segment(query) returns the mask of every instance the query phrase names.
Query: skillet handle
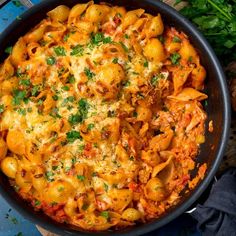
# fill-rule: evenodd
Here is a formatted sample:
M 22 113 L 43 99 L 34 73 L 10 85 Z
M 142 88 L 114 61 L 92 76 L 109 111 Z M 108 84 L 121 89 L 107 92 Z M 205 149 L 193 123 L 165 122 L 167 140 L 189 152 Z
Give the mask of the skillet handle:
M 21 4 L 28 8 L 30 8 L 34 6 L 34 2 L 33 4 L 31 0 L 20 0 Z
M 188 210 L 183 213 L 187 214 L 190 214 L 196 210 L 196 207 L 192 207 L 194 208 Z M 216 176 L 214 176 L 214 182 L 216 183 L 218 180 Z

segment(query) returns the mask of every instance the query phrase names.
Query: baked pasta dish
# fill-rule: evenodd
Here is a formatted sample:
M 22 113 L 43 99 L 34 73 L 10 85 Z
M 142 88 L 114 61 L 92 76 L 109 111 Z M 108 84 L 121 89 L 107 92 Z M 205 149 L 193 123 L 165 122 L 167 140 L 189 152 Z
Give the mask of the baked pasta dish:
M 10 54 L 0 66 L 0 154 L 1 170 L 9 179 L 10 183 L 21 197 L 32 204 L 35 209 L 42 211 L 56 221 L 76 226 L 85 230 L 97 231 L 122 228 L 156 219 L 181 200 L 181 192 L 193 188 L 204 175 L 207 165 L 198 166 L 196 160 L 200 144 L 204 143 L 204 136 L 206 116 L 201 102 L 207 98 L 207 94 L 202 93 L 206 71 L 200 62 L 199 55 L 185 34 L 163 24 L 160 14 L 153 16 L 140 9 L 128 11 L 124 7 L 101 4 L 95 4 L 91 1 L 85 4 L 78 4 L 71 8 L 61 5 L 49 12 L 46 19 L 42 20 L 37 26 L 17 41 L 15 45 L 5 50 Z M 195 178 L 190 178 L 190 171 L 196 168 L 199 172 Z

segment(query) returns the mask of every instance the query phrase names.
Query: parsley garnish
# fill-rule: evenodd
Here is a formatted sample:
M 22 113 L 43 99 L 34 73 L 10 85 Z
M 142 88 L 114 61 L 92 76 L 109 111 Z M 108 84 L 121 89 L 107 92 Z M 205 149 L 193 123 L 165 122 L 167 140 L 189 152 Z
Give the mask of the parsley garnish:
M 11 46 L 9 47 L 7 47 L 4 52 L 8 54 L 11 54 L 12 52 L 13 47 Z
M 70 33 L 66 33 L 68 34 L 64 35 L 63 40 L 65 43 L 67 41 L 70 35 Z
M 145 61 L 143 65 L 144 67 L 148 67 L 149 64 L 148 61 Z
M 151 84 L 154 86 L 156 86 L 157 82 L 158 82 L 159 78 L 158 76 L 154 76 L 151 80 Z
M 70 90 L 69 86 L 63 86 L 62 89 L 66 91 L 69 91 Z
M 90 123 L 87 127 L 88 132 L 89 131 L 92 130 L 95 126 L 93 123 Z
M 23 79 L 19 81 L 19 84 L 22 85 L 26 86 L 30 86 L 31 83 L 29 79 Z
M 122 42 L 119 42 L 122 47 L 126 53 L 127 52 L 129 51 L 129 50 L 127 46 Z
M 56 94 L 51 97 L 54 99 L 52 100 L 57 101 L 59 97 L 58 98 L 58 94 L 57 96 Z
M 42 203 L 38 200 L 36 200 L 34 204 L 36 206 L 42 205 L 40 204 Z
M 179 61 L 181 57 L 179 53 L 175 53 L 171 55 L 170 58 L 171 61 L 173 65 L 179 65 Z
M 105 37 L 104 34 L 99 32 L 100 33 L 96 33 L 95 35 L 93 34 L 91 38 L 91 44 L 94 45 L 98 45 L 100 43 L 104 43 L 104 44 L 108 43 L 112 43 L 111 37 Z
M 0 114 L 4 112 L 5 109 L 4 104 L 0 104 Z
M 119 63 L 118 62 L 118 58 L 114 58 L 112 62 L 115 64 Z
M 37 96 L 39 92 L 39 86 L 37 85 L 33 87 L 31 93 L 32 96 Z
M 47 180 L 47 181 L 52 182 L 54 181 L 53 176 L 54 176 L 53 172 L 49 171 L 48 170 L 45 174 L 45 176 Z
M 78 139 L 82 140 L 82 138 L 80 134 L 80 132 L 73 130 L 71 131 L 67 133 L 66 132 L 67 140 L 68 142 L 72 143 L 76 140 Z
M 21 105 L 19 104 L 23 101 L 26 102 L 26 93 L 27 95 L 26 91 L 23 90 L 23 91 L 16 89 L 17 90 L 13 90 L 13 105 Z
M 101 216 L 108 220 L 109 218 L 109 212 L 107 211 L 102 211 L 100 214 Z
M 105 182 L 104 184 L 104 189 L 107 193 L 108 189 L 108 186 Z
M 96 75 L 92 72 L 91 72 L 89 68 L 85 67 L 84 70 L 85 75 L 89 78 L 87 79 L 91 79 Z
M 66 56 L 66 52 L 64 47 L 60 46 L 56 47 L 54 47 L 54 51 L 57 56 Z
M 84 49 L 82 45 L 78 45 L 74 47 L 73 47 L 71 52 L 70 55 L 75 56 L 82 56 L 84 51 Z
M 75 83 L 75 77 L 73 75 L 69 75 L 67 79 L 68 82 L 72 84 L 73 83 Z
M 76 125 L 74 124 L 81 123 L 83 121 L 83 117 L 79 114 L 71 114 L 68 119 L 68 120 L 71 125 Z
M 173 42 L 177 43 L 181 43 L 182 42 L 180 38 L 176 36 L 173 37 Z
M 55 57 L 50 57 L 46 59 L 47 64 L 49 65 L 53 65 L 57 62 L 56 61 Z
M 79 181 L 84 181 L 85 180 L 85 176 L 81 175 L 77 175 L 77 179 L 81 180 Z

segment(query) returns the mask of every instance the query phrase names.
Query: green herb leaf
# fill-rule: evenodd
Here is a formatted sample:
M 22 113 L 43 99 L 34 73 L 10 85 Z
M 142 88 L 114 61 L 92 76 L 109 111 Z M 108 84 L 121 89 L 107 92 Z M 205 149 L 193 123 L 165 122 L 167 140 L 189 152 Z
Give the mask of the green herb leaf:
M 92 130 L 95 126 L 93 123 L 90 123 L 87 127 L 88 132 L 89 131 Z
M 69 91 L 70 90 L 69 86 L 63 86 L 62 89 L 66 91 Z
M 36 206 L 42 205 L 40 204 L 42 203 L 38 200 L 36 200 L 34 204 Z
M 9 47 L 7 47 L 4 52 L 8 54 L 11 54 L 12 52 L 13 47 L 11 46 Z
M 56 94 L 52 96 L 53 100 L 56 101 L 59 99 L 58 94 L 57 96 Z
M 53 48 L 56 55 L 59 56 L 66 56 L 66 52 L 64 47 L 60 46 L 56 47 Z
M 46 59 L 47 64 L 49 65 L 53 65 L 57 62 L 56 61 L 55 57 L 50 57 Z
M 21 105 L 19 104 L 23 101 L 25 101 L 26 97 L 26 93 L 27 95 L 26 91 L 23 90 L 23 91 L 16 89 L 17 90 L 13 90 L 13 105 Z
M 79 181 L 84 181 L 85 180 L 85 176 L 81 175 L 77 175 L 77 179 L 81 180 Z
M 92 72 L 91 72 L 89 68 L 85 67 L 84 70 L 85 75 L 89 78 L 87 79 L 91 79 L 96 75 Z
M 76 140 L 78 139 L 82 140 L 82 138 L 80 134 L 80 132 L 73 130 L 71 131 L 67 133 L 66 132 L 67 140 L 68 142 L 72 143 Z
M 176 36 L 173 37 L 173 42 L 176 43 L 181 43 L 182 42 L 180 38 Z
M 74 82 L 75 84 L 75 77 L 73 75 L 69 75 L 67 79 L 69 83 L 73 84 Z
M 13 3 L 16 7 L 20 7 L 23 6 L 21 2 L 18 0 L 14 0 L 12 1 Z
M 179 53 L 175 53 L 171 55 L 170 58 L 171 61 L 173 65 L 179 65 L 179 61 L 181 57 Z
M 118 62 L 118 58 L 114 58 L 112 62 L 115 64 L 119 63 Z
M 82 56 L 84 51 L 84 49 L 82 45 L 78 45 L 74 47 L 73 47 L 71 52 L 70 55 L 75 56 Z
M 105 182 L 104 184 L 104 189 L 107 193 L 109 187 L 108 186 Z
M 148 67 L 149 64 L 147 60 L 146 62 L 144 62 L 143 66 L 146 67 Z
M 127 46 L 122 42 L 119 42 L 122 47 L 123 48 L 125 52 L 129 52 L 129 50 Z
M 4 104 L 0 104 L 0 114 L 4 112 L 5 108 Z
M 109 218 L 109 212 L 107 211 L 102 211 L 100 214 L 101 216 L 108 220 Z
M 31 83 L 29 79 L 23 79 L 19 81 L 19 84 L 22 85 L 26 86 L 30 86 Z
M 50 171 L 47 171 L 45 174 L 45 176 L 47 180 L 47 181 L 52 182 L 55 180 L 53 179 L 54 173 Z
M 37 85 L 33 87 L 31 93 L 32 96 L 37 96 L 39 92 L 40 87 Z

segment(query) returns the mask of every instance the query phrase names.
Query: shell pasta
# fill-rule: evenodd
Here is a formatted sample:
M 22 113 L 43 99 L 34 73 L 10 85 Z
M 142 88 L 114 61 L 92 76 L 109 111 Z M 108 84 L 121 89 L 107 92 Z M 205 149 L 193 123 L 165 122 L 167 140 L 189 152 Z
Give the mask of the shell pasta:
M 128 11 L 124 7 L 101 4 L 91 2 L 76 5 L 71 8 L 61 5 L 47 13 L 47 17 L 28 33 L 20 38 L 12 48 L 11 53 L 0 66 L 0 170 L 9 178 L 9 182 L 20 196 L 31 204 L 35 209 L 43 212 L 58 222 L 70 224 L 89 231 L 98 231 L 129 227 L 141 222 L 144 223 L 159 217 L 180 201 L 184 189 L 195 187 L 206 171 L 206 164 L 199 167 L 196 161 L 200 145 L 205 142 L 205 123 L 207 116 L 200 102 L 207 99 L 207 95 L 203 93 L 206 72 L 200 61 L 198 53 L 185 34 L 165 25 L 160 14 L 153 16 L 140 9 Z M 190 171 L 199 168 L 198 178 L 191 182 Z

